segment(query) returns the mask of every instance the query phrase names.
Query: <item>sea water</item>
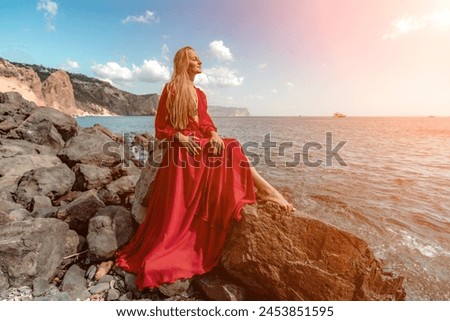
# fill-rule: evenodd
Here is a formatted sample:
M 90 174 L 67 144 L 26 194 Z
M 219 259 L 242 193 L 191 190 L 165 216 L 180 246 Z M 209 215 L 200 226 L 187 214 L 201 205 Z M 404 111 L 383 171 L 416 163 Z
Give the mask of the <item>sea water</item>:
M 384 262 L 386 270 L 405 277 L 407 300 L 450 300 L 450 118 L 440 117 L 348 117 L 344 118 L 320 117 L 239 117 L 214 119 L 220 135 L 239 139 L 259 172 L 273 185 L 289 195 L 297 210 L 350 232 L 365 240 L 378 258 Z M 154 117 L 142 116 L 120 116 L 116 117 L 78 117 L 79 126 L 88 127 L 98 123 L 117 133 L 154 133 Z

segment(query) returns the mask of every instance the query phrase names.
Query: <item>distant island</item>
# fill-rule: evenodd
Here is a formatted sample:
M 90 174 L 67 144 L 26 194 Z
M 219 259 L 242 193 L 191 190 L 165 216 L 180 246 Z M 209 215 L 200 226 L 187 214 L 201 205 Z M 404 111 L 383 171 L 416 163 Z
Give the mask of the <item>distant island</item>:
M 137 95 L 119 89 L 104 81 L 81 74 L 72 73 L 59 69 L 51 68 L 39 65 L 11 62 L 0 57 L 0 92 L 16 91 L 20 93 L 23 97 L 39 106 L 46 106 L 51 107 L 73 116 L 121 115 L 126 116 L 132 115 L 139 116 L 155 115 L 160 95 L 154 94 Z M 209 106 L 209 113 L 214 117 L 228 117 L 251 116 L 247 108 L 240 108 L 217 106 Z

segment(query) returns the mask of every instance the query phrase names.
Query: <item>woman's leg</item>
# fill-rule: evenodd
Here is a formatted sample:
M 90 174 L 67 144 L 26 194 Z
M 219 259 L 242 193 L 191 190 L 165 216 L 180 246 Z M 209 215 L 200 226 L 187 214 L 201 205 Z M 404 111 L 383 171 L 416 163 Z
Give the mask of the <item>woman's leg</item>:
M 251 171 L 256 189 L 258 189 L 256 193 L 259 198 L 264 201 L 270 201 L 275 203 L 279 205 L 283 208 L 289 211 L 295 210 L 292 204 L 287 201 L 280 193 L 261 176 L 253 166 L 250 166 Z

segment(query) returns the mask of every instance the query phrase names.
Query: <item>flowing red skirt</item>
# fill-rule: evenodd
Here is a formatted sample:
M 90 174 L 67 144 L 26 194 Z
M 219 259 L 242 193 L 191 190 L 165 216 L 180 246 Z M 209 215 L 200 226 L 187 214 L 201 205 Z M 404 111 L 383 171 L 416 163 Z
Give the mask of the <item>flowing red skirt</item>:
M 188 154 L 185 148 L 181 148 L 178 142 L 171 142 L 165 153 L 153 183 L 152 193 L 149 199 L 147 216 L 130 242 L 117 252 L 116 265 L 129 272 L 136 274 L 136 284 L 140 290 L 148 287 L 152 288 L 181 279 L 188 279 L 195 275 L 206 273 L 218 264 L 227 235 L 233 220 L 240 220 L 242 206 L 255 202 L 254 186 L 249 164 L 240 144 L 236 139 L 224 139 L 225 148 L 219 157 L 208 152 L 210 145 L 207 139 L 200 139 L 199 143 L 203 151 L 195 157 Z

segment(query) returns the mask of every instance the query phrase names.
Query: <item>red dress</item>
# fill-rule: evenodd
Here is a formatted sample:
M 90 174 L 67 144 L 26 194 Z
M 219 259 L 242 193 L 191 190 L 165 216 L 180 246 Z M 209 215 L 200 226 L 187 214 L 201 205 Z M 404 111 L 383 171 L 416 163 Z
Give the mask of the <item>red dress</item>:
M 207 112 L 207 103 L 205 94 L 197 87 L 199 123 L 190 117 L 187 129 L 180 131 L 185 135 L 193 135 L 199 138 L 198 143 L 202 149 L 200 155 L 192 156 L 172 138 L 177 131 L 168 120 L 166 107 L 167 89 L 165 88 L 160 98 L 155 124 L 156 138 L 160 140 L 166 139 L 170 142 L 154 180 L 152 194 L 149 198 L 148 212 L 144 221 L 140 226 L 136 234 L 126 246 L 117 252 L 116 265 L 127 271 L 137 275 L 136 282 L 139 289 L 158 287 L 165 283 L 171 283 L 179 279 L 186 279 L 209 271 L 218 264 L 227 234 L 233 220 L 240 220 L 242 206 L 255 202 L 254 186 L 249 164 L 240 144 L 236 139 L 224 138 L 225 150 L 217 157 L 208 152 L 211 131 L 216 131 L 214 124 Z

